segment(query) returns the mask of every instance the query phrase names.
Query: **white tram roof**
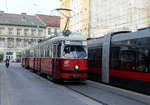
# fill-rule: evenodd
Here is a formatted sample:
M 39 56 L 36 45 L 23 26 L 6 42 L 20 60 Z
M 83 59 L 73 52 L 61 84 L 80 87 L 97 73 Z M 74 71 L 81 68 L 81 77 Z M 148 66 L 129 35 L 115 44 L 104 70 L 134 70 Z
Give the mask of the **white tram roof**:
M 86 38 L 84 37 L 79 33 L 75 32 L 70 32 L 72 33 L 68 36 L 63 35 L 63 33 L 59 33 L 57 36 L 50 39 L 47 41 L 62 41 L 69 40 L 74 41 L 72 40 L 76 41 L 74 40 L 81 41 L 86 41 Z
M 80 33 L 76 32 L 70 32 L 72 33 L 68 36 L 63 35 L 62 31 L 61 33 L 58 33 L 57 36 L 53 36 L 50 38 L 38 44 L 39 46 L 44 45 L 46 44 L 55 42 L 60 41 L 86 41 L 86 38 L 81 35 Z

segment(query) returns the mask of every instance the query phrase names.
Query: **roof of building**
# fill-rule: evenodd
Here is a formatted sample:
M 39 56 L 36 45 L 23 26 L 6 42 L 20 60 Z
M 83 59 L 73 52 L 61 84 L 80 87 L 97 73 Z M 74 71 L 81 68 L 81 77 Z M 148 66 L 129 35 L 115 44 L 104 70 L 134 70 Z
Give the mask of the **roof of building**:
M 37 15 L 39 18 L 45 25 L 55 27 L 60 27 L 60 17 L 58 16 L 50 16 L 41 14 L 37 14 Z
M 24 13 L 20 14 L 12 14 L 8 13 L 0 12 L 0 24 L 3 25 L 14 25 L 23 26 L 38 27 L 45 27 L 45 26 L 36 16 L 28 15 Z

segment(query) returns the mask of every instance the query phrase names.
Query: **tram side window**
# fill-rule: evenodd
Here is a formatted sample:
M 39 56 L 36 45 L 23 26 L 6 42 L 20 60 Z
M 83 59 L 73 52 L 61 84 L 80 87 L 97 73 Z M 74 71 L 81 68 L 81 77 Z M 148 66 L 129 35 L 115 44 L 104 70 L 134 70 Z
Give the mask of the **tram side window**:
M 135 63 L 136 59 L 134 58 L 136 58 L 136 54 L 134 50 L 132 48 L 131 50 L 131 45 L 126 45 L 128 44 L 124 42 L 126 41 L 121 41 L 123 42 L 117 42 L 112 44 L 111 51 L 111 60 L 110 65 L 111 69 L 121 70 L 134 71 L 135 71 L 136 66 Z
M 88 54 L 89 56 L 88 57 L 89 65 L 90 67 L 94 67 L 94 61 L 93 57 L 94 49 L 89 48 Z
M 32 49 L 30 52 L 30 57 L 34 57 L 34 51 Z
M 49 49 L 49 57 L 52 57 L 52 46 L 50 44 Z
M 46 55 L 47 47 L 45 47 L 44 50 L 44 57 L 48 57 Z
M 131 71 L 135 71 L 136 65 L 135 64 L 136 60 L 135 56 L 136 58 L 136 53 L 137 52 L 128 50 L 126 51 L 120 51 L 120 55 L 119 53 L 120 57 L 119 56 L 120 64 L 120 69 L 128 70 Z
M 61 44 L 57 45 L 57 57 L 60 57 L 61 55 Z
M 150 38 L 149 36 L 148 38 L 146 38 L 136 39 L 136 44 L 138 48 L 137 52 L 136 56 L 137 54 L 136 59 L 136 70 L 141 72 L 150 73 L 150 40 L 149 42 Z
M 30 57 L 30 51 L 28 50 L 24 53 L 26 53 L 26 57 Z
M 37 58 L 38 56 L 38 49 L 34 49 L 34 57 Z
M 34 48 L 34 57 L 36 58 L 37 57 L 36 54 L 36 50 Z
M 42 48 L 40 49 L 41 57 L 44 57 L 44 49 Z
M 96 48 L 89 48 L 89 53 L 88 51 L 89 55 L 88 53 L 89 57 L 88 55 L 89 60 L 88 58 L 89 62 L 89 66 L 92 67 L 102 67 L 102 48 L 98 47 L 94 47 Z
M 49 57 L 49 46 L 46 46 L 45 53 L 45 57 Z
M 150 42 L 150 38 L 139 38 L 141 39 L 136 39 L 128 40 L 117 42 L 113 42 L 111 49 L 111 69 L 122 70 L 126 70 L 135 72 L 139 72 L 150 73 L 150 46 L 149 48 Z M 114 49 L 117 48 L 117 50 Z
M 35 52 L 35 56 L 37 59 L 38 55 L 38 49 L 36 49 Z
M 114 46 L 113 43 L 111 48 L 110 55 L 110 68 L 113 69 L 120 69 L 119 66 L 120 68 L 119 61 L 119 57 L 120 47 Z
M 94 66 L 98 67 L 102 67 L 102 48 L 98 47 L 95 49 L 95 63 L 96 65 Z
M 57 45 L 54 45 L 53 48 L 53 57 L 57 57 Z

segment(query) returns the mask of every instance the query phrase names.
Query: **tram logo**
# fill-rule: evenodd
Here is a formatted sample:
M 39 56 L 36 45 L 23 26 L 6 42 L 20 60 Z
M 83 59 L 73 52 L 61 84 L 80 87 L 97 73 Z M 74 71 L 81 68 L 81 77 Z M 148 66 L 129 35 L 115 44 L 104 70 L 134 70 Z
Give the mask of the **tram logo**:
M 64 67 L 68 67 L 70 62 L 71 61 L 64 61 Z

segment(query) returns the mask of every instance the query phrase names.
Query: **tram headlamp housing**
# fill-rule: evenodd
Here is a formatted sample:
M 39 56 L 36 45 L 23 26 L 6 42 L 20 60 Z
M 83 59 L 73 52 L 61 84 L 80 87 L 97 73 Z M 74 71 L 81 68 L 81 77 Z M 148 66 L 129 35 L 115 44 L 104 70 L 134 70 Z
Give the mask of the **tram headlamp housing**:
M 78 70 L 79 68 L 79 66 L 77 65 L 75 65 L 75 70 Z
M 87 46 L 87 42 L 85 40 L 84 42 L 83 40 L 82 45 Z

